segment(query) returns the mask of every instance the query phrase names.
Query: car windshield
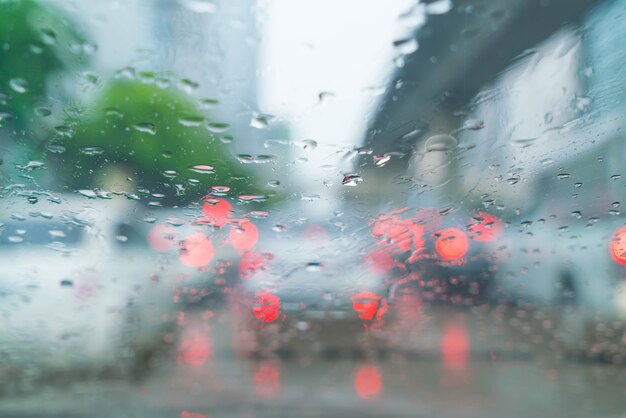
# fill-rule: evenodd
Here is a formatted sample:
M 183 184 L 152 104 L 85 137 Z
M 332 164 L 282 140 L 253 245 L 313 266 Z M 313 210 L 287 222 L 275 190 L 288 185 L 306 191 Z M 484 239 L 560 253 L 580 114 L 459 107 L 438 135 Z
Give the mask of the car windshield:
M 626 0 L 126 0 L 122 1 L 0 0 L 0 417 L 152 418 L 281 417 L 484 417 L 626 418 L 626 221 L 621 204 L 626 201 Z

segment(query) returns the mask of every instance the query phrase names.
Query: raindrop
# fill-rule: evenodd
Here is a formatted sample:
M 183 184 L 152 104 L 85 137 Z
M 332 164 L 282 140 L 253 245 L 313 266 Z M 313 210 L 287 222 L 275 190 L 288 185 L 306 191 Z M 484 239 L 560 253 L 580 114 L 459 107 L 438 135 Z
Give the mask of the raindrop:
M 191 93 L 192 91 L 197 89 L 200 85 L 198 83 L 188 79 L 183 79 L 179 81 L 182 87 L 187 93 Z
M 267 183 L 268 186 L 271 187 L 275 188 L 280 186 L 280 181 L 278 180 L 269 180 Z
M 72 127 L 65 125 L 60 125 L 55 127 L 55 130 L 59 135 L 67 137 L 71 137 L 73 135 L 73 131 Z
M 163 176 L 167 178 L 172 179 L 176 177 L 178 173 L 177 172 L 176 170 L 164 170 L 162 173 Z
M 207 99 L 201 99 L 199 102 L 200 106 L 198 106 L 202 109 L 212 109 L 218 106 L 219 105 L 219 101 L 215 99 L 205 98 Z
M 156 127 L 153 123 L 147 122 L 140 122 L 133 125 L 134 129 L 138 131 L 143 133 L 147 133 L 151 135 L 155 135 L 156 133 Z
M 267 127 L 271 122 L 274 118 L 274 116 L 265 114 L 254 114 L 250 122 L 250 126 L 257 129 L 263 129 Z
M 10 87 L 16 92 L 22 94 L 27 92 L 28 90 L 28 83 L 25 79 L 21 78 L 14 78 L 10 80 Z
M 203 14 L 210 13 L 214 13 L 216 9 L 215 3 L 205 0 L 188 0 L 184 2 L 184 6 L 189 10 L 193 12 Z
M 402 39 L 394 41 L 393 44 L 394 47 L 400 54 L 407 55 L 417 51 L 418 47 L 418 41 L 414 38 L 408 38 L 406 39 Z
M 97 193 L 93 190 L 83 189 L 77 191 L 79 194 L 90 199 L 94 199 L 97 197 Z
M 450 11 L 453 5 L 451 0 L 436 0 L 436 1 L 429 3 L 425 6 L 425 10 L 427 14 L 436 15 L 444 14 Z
M 250 217 L 258 219 L 264 219 L 269 217 L 269 212 L 263 211 L 253 211 L 249 213 L 249 215 Z
M 553 119 L 553 114 L 549 112 L 544 115 L 544 123 L 546 124 L 548 124 L 552 123 Z
M 38 115 L 42 117 L 47 117 L 51 115 L 52 113 L 50 109 L 45 107 L 39 107 L 35 109 L 35 110 Z
M 612 180 L 617 180 L 621 179 L 621 175 L 617 174 L 613 175 L 609 178 Z
M 377 155 L 372 157 L 374 161 L 376 166 L 381 167 L 383 167 L 391 158 L 391 156 L 389 155 Z
M 258 164 L 269 163 L 275 161 L 275 156 L 271 155 L 267 155 L 261 154 L 255 156 L 248 154 L 238 154 L 237 157 L 240 163 L 249 164 L 253 163 Z
M 582 218 L 582 214 L 581 211 L 573 211 L 572 210 L 571 215 L 577 219 L 581 219 Z
M 301 141 L 297 142 L 297 144 L 301 145 L 305 151 L 311 151 L 317 148 L 317 141 L 309 139 L 306 139 Z
M 485 125 L 483 120 L 477 119 L 467 119 L 463 124 L 461 129 L 466 130 L 479 130 L 483 129 Z
M 432 136 L 426 140 L 426 149 L 428 152 L 435 151 L 448 151 L 454 149 L 458 144 L 458 140 L 452 136 L 445 134 L 440 134 Z
M 568 179 L 570 176 L 570 174 L 566 173 L 559 173 L 557 176 L 558 179 Z
M 80 152 L 85 155 L 91 156 L 100 155 L 104 153 L 104 149 L 102 147 L 92 146 L 85 146 L 80 148 Z
M 26 165 L 22 165 L 16 164 L 16 168 L 23 171 L 30 171 L 43 168 L 45 165 L 45 163 L 41 161 L 35 160 L 31 161 L 29 161 Z
M 46 44 L 50 45 L 54 45 L 56 42 L 57 36 L 55 32 L 51 29 L 46 28 L 41 30 L 42 34 L 42 41 Z
M 516 177 L 511 177 L 507 179 L 508 184 L 515 185 L 513 184 L 517 184 L 520 180 L 520 177 L 518 176 L 514 176 Z
M 230 191 L 230 187 L 226 186 L 212 186 L 211 189 L 214 195 L 224 195 Z
M 534 138 L 514 138 L 510 140 L 511 144 L 516 146 L 527 147 L 533 144 L 537 139 L 536 137 Z
M 326 91 L 325 91 L 318 93 L 318 98 L 320 102 L 323 102 L 331 99 L 335 97 L 336 96 L 335 93 Z
M 343 178 L 342 183 L 344 186 L 348 186 L 352 187 L 356 186 L 360 183 L 364 181 L 363 180 L 361 176 L 353 173 L 346 173 Z
M 305 270 L 310 272 L 314 272 L 319 271 L 323 268 L 323 264 L 319 262 L 308 262 L 306 265 Z
M 222 133 L 228 130 L 230 126 L 226 123 L 215 122 L 211 122 L 206 125 L 206 126 L 209 131 L 215 133 Z
M 179 118 L 179 123 L 184 126 L 189 127 L 197 127 L 202 125 L 202 124 L 205 120 L 205 118 L 201 116 L 184 116 Z
M 304 193 L 302 194 L 301 195 L 301 200 L 310 202 L 315 201 L 320 199 L 320 196 L 316 194 L 308 194 Z

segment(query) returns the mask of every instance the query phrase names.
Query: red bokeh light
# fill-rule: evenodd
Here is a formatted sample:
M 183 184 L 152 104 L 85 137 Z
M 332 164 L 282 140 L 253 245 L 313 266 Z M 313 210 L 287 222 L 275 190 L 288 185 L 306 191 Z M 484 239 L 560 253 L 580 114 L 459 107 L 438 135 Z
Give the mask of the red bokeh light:
M 181 418 L 209 418 L 209 416 L 204 414 L 199 413 L 195 413 L 187 411 L 182 411 L 180 417 Z
M 425 229 L 417 217 L 401 219 L 400 216 L 406 209 L 400 209 L 387 214 L 383 214 L 371 222 L 372 230 L 372 235 L 390 256 L 407 251 L 412 251 L 410 263 L 417 260 L 420 254 L 424 249 L 424 241 L 423 237 Z M 375 262 L 373 266 L 383 269 L 387 267 L 384 262 L 380 263 Z M 380 261 L 383 261 L 382 253 L 372 255 Z
M 267 258 L 261 253 L 254 251 L 247 251 L 243 252 L 239 266 L 239 271 L 240 275 L 243 279 L 248 280 L 252 279 L 257 273 L 266 269 L 268 265 L 267 264 Z
M 437 233 L 438 237 L 435 243 L 435 248 L 443 260 L 455 260 L 463 257 L 467 252 L 469 248 L 468 240 L 466 234 L 458 228 L 449 228 L 442 230 Z
M 354 380 L 354 387 L 355 391 L 360 398 L 365 399 L 376 397 L 381 393 L 382 387 L 382 380 L 380 372 L 374 366 L 364 366 L 359 369 L 355 375 Z
M 211 197 L 206 199 L 202 208 L 202 212 L 204 216 L 200 221 L 209 223 L 217 227 L 221 227 L 225 225 L 232 216 L 232 205 L 225 199 Z
M 352 297 L 353 310 L 358 314 L 359 318 L 367 320 L 377 319 L 381 319 L 388 307 L 386 300 L 372 292 L 368 291 L 363 291 Z
M 253 248 L 258 241 L 259 235 L 257 227 L 253 223 L 248 220 L 242 220 L 232 227 L 229 233 L 229 237 L 231 245 L 238 250 L 249 250 Z
M 255 317 L 260 321 L 268 323 L 275 321 L 280 315 L 280 298 L 268 291 L 257 292 L 255 303 L 252 310 Z
M 178 351 L 177 360 L 188 365 L 199 367 L 204 365 L 213 355 L 213 350 L 209 339 L 201 335 L 191 335 L 182 338 L 178 346 Z
M 389 272 L 394 267 L 396 263 L 393 257 L 389 252 L 384 249 L 377 249 L 370 252 L 366 255 L 366 264 L 370 270 L 372 272 L 376 274 L 384 274 Z
M 202 267 L 208 265 L 214 257 L 214 250 L 213 245 L 210 239 L 201 233 L 197 233 L 188 237 L 180 243 L 181 247 L 179 258 L 182 263 L 191 267 Z
M 468 334 L 466 328 L 456 323 L 445 326 L 441 341 L 441 352 L 444 365 L 451 368 L 463 368 L 467 363 L 469 357 L 470 343 Z
M 257 394 L 267 397 L 272 397 L 278 394 L 280 390 L 280 372 L 276 366 L 270 364 L 264 363 L 257 368 L 254 375 L 254 387 Z
M 156 251 L 164 252 L 172 249 L 176 235 L 176 230 L 173 226 L 165 224 L 160 224 L 152 227 L 149 232 L 147 237 L 149 245 Z
M 492 242 L 497 240 L 502 235 L 502 221 L 494 215 L 486 213 L 479 213 L 473 217 L 469 229 L 471 238 L 476 241 L 481 242 Z
M 613 235 L 609 244 L 609 248 L 610 254 L 614 261 L 622 265 L 626 265 L 626 227 L 622 227 L 616 231 Z

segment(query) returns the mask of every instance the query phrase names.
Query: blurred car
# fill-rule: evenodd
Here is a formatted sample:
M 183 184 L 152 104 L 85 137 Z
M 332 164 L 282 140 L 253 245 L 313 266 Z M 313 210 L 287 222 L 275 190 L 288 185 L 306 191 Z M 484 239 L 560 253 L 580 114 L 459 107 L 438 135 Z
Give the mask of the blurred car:
M 461 209 L 445 211 L 429 208 L 405 208 L 380 215 L 370 222 L 371 235 L 375 241 L 374 248 L 369 255 L 369 261 L 374 267 L 395 277 L 402 286 L 417 286 L 423 301 L 433 304 L 448 303 L 459 305 L 473 306 L 488 302 L 491 296 L 493 256 L 489 246 L 484 244 L 499 240 L 503 226 L 500 219 L 489 213 L 478 211 L 472 213 Z
M 528 225 L 516 226 L 507 229 L 497 246 L 498 269 L 494 272 L 499 296 L 506 305 L 540 310 L 551 316 L 556 321 L 559 331 L 558 338 L 565 348 L 573 352 L 583 352 L 591 355 L 614 354 L 626 355 L 624 318 L 626 320 L 626 244 L 626 231 L 620 218 L 606 217 L 559 228 L 553 223 L 541 224 L 534 228 Z
M 263 247 L 263 252 L 245 255 L 242 261 L 242 281 L 230 296 L 235 350 L 241 354 L 249 356 L 296 355 L 309 354 L 333 357 L 362 351 L 382 340 L 377 337 L 391 318 L 389 310 L 391 284 L 386 274 L 370 269 L 357 245 L 361 242 L 358 238 L 359 232 L 338 234 L 333 234 L 315 225 L 310 225 L 298 234 L 302 238 L 276 239 L 270 247 Z
M 62 372 L 139 373 L 144 369 L 152 356 L 165 345 L 173 316 L 171 287 L 176 277 L 176 268 L 158 258 L 153 251 L 138 239 L 132 227 L 141 225 L 141 213 L 130 208 L 127 199 L 100 200 L 61 196 L 31 204 L 22 196 L 8 196 L 0 199 L 0 263 L 3 267 L 0 273 L 0 314 L 3 319 L 0 323 L 0 351 L 4 360 L 0 368 L 0 375 L 13 376 L 18 383 L 23 378 L 48 377 Z

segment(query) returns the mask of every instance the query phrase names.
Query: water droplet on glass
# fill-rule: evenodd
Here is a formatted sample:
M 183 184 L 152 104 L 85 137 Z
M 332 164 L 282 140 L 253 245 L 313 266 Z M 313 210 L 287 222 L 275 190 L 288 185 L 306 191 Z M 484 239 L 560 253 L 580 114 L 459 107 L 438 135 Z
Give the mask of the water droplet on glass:
M 383 167 L 391 158 L 391 156 L 389 155 L 377 155 L 372 157 L 375 163 L 375 165 L 379 167 Z
M 85 155 L 91 156 L 100 155 L 104 153 L 104 149 L 102 147 L 92 146 L 85 146 L 80 148 L 80 152 Z
M 45 165 L 45 163 L 41 161 L 35 160 L 31 161 L 30 161 L 25 165 L 16 164 L 16 168 L 23 171 L 31 171 L 37 169 L 43 168 Z
M 450 11 L 453 5 L 451 0 L 437 0 L 427 4 L 425 7 L 426 14 L 437 15 L 444 14 Z
M 483 120 L 477 119 L 467 119 L 463 124 L 461 129 L 466 130 L 479 130 L 483 129 L 485 125 Z
M 512 145 L 523 147 L 527 147 L 533 144 L 538 138 L 534 137 L 532 138 L 512 138 L 510 141 Z
M 301 195 L 301 200 L 310 202 L 315 201 L 320 199 L 320 196 L 316 194 L 308 194 L 304 193 L 302 194 Z
M 176 177 L 178 173 L 177 172 L 176 170 L 164 170 L 162 173 L 163 176 L 167 178 L 172 179 Z
M 180 79 L 180 84 L 184 91 L 188 92 L 186 93 L 191 93 L 199 87 L 198 83 L 188 79 Z
M 274 118 L 274 116 L 265 114 L 254 114 L 250 122 L 250 126 L 257 129 L 263 129 L 267 127 L 271 122 Z
M 418 41 L 414 38 L 408 38 L 406 39 L 402 39 L 394 41 L 393 44 L 394 47 L 400 54 L 407 55 L 417 51 L 418 47 Z
M 230 191 L 230 187 L 226 186 L 212 186 L 211 189 L 214 195 L 215 193 L 216 197 L 218 195 L 224 195 L 226 194 Z
M 66 149 L 63 145 L 57 144 L 48 144 L 47 146 L 47 150 L 52 153 L 55 154 L 61 154 L 65 152 L 67 150 Z
M 275 161 L 275 156 L 271 155 L 260 154 L 255 156 L 248 154 L 239 154 L 236 156 L 240 163 L 249 164 L 253 163 L 258 164 L 269 163 Z
M 50 45 L 54 45 L 56 42 L 57 36 L 55 32 L 51 29 L 45 28 L 41 30 L 42 34 L 42 41 L 46 44 Z
M 186 0 L 183 5 L 189 10 L 196 13 L 205 14 L 210 13 L 214 13 L 216 9 L 216 5 L 212 2 L 207 0 Z
M 51 115 L 52 113 L 50 109 L 45 107 L 39 107 L 35 109 L 35 110 L 38 115 L 42 117 L 47 117 Z
M 133 128 L 138 131 L 143 133 L 147 133 L 151 135 L 155 135 L 156 133 L 156 127 L 153 123 L 147 122 L 140 122 L 133 125 Z
M 310 139 L 306 139 L 301 141 L 297 141 L 296 144 L 300 145 L 306 151 L 311 151 L 317 148 L 318 143 L 314 140 Z
M 21 78 L 14 78 L 10 80 L 10 87 L 16 92 L 22 94 L 27 92 L 28 90 L 28 83 L 25 79 Z
M 323 264 L 320 262 L 308 262 L 305 267 L 306 271 L 313 272 L 319 271 L 323 268 Z
M 189 127 L 197 127 L 202 125 L 205 120 L 205 118 L 201 116 L 184 116 L 179 118 L 179 123 L 184 126 Z
M 93 190 L 83 189 L 77 191 L 79 194 L 90 199 L 94 199 L 97 197 L 97 193 Z
M 557 176 L 558 179 L 568 179 L 570 176 L 570 174 L 566 173 L 559 173 Z
M 435 151 L 448 151 L 454 149 L 458 144 L 458 140 L 450 135 L 442 134 L 432 136 L 426 140 L 426 149 L 428 152 Z
M 363 180 L 361 176 L 353 173 L 346 173 L 343 178 L 342 183 L 344 186 L 348 186 L 352 187 L 356 186 L 360 183 L 364 181 Z
M 617 174 L 613 175 L 609 178 L 612 180 L 617 180 L 621 179 L 621 175 Z
M 206 126 L 209 131 L 215 133 L 222 133 L 228 130 L 230 126 L 230 125 L 226 123 L 215 122 L 211 122 L 206 125 Z
M 206 98 L 204 99 L 199 100 L 199 107 L 202 109 L 213 109 L 219 105 L 219 101 L 215 99 Z
M 280 181 L 278 180 L 269 180 L 267 183 L 268 186 L 273 188 L 281 186 L 280 185 Z
M 326 91 L 325 91 L 318 93 L 318 100 L 321 102 L 323 102 L 331 99 L 335 97 L 336 96 L 335 93 Z

